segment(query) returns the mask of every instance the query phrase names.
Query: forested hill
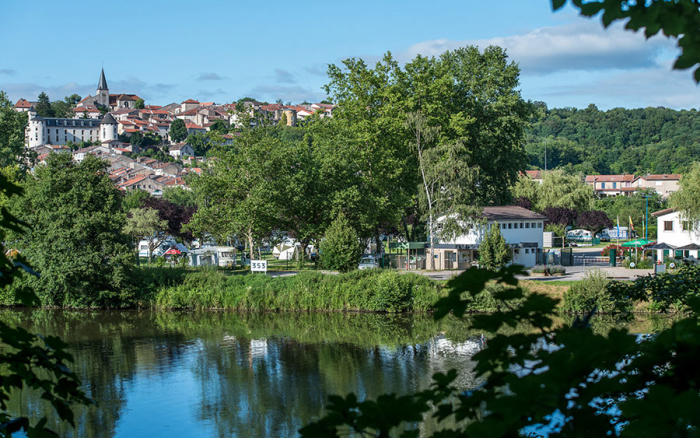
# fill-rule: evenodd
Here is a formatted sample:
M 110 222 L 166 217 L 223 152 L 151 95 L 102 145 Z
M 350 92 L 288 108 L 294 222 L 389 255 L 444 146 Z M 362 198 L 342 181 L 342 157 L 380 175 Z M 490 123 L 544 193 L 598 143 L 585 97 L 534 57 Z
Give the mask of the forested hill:
M 694 161 L 700 161 L 700 112 L 693 110 L 675 110 L 663 108 L 625 109 L 619 108 L 603 111 L 591 104 L 588 108 L 579 110 L 574 108 L 547 109 L 544 104 L 538 102 L 540 117 L 533 125 L 527 138 L 526 148 L 530 156 L 531 168 L 544 168 L 545 138 L 547 149 L 547 168 L 563 167 L 586 173 L 614 174 L 681 173 Z

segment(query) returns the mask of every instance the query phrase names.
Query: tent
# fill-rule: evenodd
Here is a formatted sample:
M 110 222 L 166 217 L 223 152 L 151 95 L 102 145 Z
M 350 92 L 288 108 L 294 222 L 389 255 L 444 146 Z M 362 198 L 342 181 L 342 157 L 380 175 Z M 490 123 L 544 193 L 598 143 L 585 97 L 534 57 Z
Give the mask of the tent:
M 166 255 L 181 255 L 182 253 L 182 252 L 175 248 L 170 248 L 163 254 Z

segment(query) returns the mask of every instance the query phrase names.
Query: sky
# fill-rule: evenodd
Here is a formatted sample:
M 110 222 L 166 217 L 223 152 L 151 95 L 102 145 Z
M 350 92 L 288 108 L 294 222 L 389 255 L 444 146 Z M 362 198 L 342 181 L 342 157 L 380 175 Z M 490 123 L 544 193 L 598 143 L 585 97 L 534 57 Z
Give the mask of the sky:
M 550 107 L 586 107 L 592 103 L 601 109 L 658 106 L 680 109 L 698 108 L 700 90 L 692 79 L 692 70 L 672 71 L 671 67 L 678 52 L 675 41 L 659 36 L 646 40 L 642 34 L 624 30 L 620 24 L 604 30 L 599 18 L 587 19 L 579 16 L 572 7 L 553 13 L 550 0 L 443 0 L 432 2 L 413 0 L 356 0 L 351 2 L 308 0 L 304 2 L 213 0 L 202 2 L 167 0 L 104 2 L 37 0 L 4 0 L 0 20 L 0 88 L 14 101 L 22 97 L 32 101 L 44 90 L 53 101 L 75 93 L 83 96 L 94 95 L 102 65 L 111 93 L 139 94 L 149 104 L 166 104 L 191 99 L 228 103 L 247 96 L 263 101 L 320 101 L 326 97 L 323 91 L 328 66 L 354 56 L 374 64 L 387 50 L 403 63 L 419 54 L 429 56 L 467 45 L 501 45 L 521 68 L 520 89 L 525 100 L 544 101 Z

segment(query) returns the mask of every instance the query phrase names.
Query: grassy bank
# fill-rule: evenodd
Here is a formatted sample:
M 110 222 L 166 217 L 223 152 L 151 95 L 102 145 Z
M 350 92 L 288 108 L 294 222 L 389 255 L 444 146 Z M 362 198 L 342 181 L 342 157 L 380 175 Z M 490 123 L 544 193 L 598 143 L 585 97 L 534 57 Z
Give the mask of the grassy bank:
M 283 311 L 344 311 L 423 312 L 432 310 L 432 304 L 443 294 L 443 287 L 424 276 L 412 274 L 400 274 L 394 271 L 359 271 L 336 275 L 331 275 L 314 272 L 302 272 L 297 275 L 273 278 L 265 275 L 238 275 L 228 276 L 214 270 L 187 273 L 179 283 L 157 285 L 151 297 L 154 307 L 173 309 L 213 309 Z

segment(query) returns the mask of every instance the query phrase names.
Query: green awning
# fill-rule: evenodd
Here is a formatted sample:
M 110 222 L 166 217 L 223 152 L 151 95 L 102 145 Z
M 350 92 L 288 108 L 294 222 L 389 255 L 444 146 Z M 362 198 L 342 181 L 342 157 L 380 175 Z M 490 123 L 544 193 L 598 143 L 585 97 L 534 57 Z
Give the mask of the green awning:
M 650 240 L 642 239 L 638 239 L 636 240 L 624 243 L 621 245 L 622 247 L 633 248 L 640 248 L 646 245 L 649 245 L 654 243 L 654 241 Z
M 390 242 L 389 244 L 389 248 L 392 249 L 424 249 L 427 243 L 423 242 Z

